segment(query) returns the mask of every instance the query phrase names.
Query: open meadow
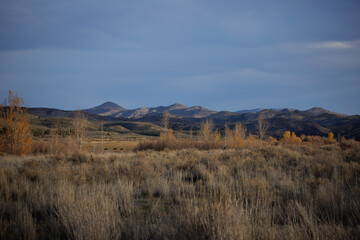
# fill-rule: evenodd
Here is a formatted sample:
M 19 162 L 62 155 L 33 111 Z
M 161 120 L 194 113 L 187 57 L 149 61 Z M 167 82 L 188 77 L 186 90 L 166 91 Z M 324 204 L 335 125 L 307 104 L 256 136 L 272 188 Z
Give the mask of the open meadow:
M 200 150 L 192 148 L 159 151 L 149 150 L 132 152 L 104 153 L 91 153 L 81 152 L 16 156 L 4 155 L 0 159 L 0 239 L 358 239 L 360 233 L 360 147 L 358 142 L 346 140 L 340 143 L 324 144 L 259 144 L 242 148 Z

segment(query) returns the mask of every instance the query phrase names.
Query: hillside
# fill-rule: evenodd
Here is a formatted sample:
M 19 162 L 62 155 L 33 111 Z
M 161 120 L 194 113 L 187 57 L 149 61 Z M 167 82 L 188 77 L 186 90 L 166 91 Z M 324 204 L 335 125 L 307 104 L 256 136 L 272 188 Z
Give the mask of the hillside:
M 186 117 L 201 118 L 206 117 L 216 112 L 203 107 L 199 106 L 188 107 L 182 104 L 177 103 L 169 106 L 163 106 L 148 108 L 139 108 L 131 110 L 120 111 L 116 113 L 110 115 L 108 116 L 117 117 L 128 118 L 133 119 L 137 119 L 145 116 L 154 115 L 161 115 L 165 112 L 163 111 L 168 111 L 170 114 L 181 117 Z
M 172 105 L 147 108 L 140 108 L 128 110 L 112 102 L 108 102 L 96 107 L 84 110 L 87 114 L 89 120 L 123 123 L 118 125 L 122 127 L 113 127 L 108 129 L 109 131 L 113 130 L 118 133 L 122 133 L 131 132 L 135 134 L 146 135 L 157 135 L 162 131 L 158 127 L 164 111 L 168 111 L 172 116 L 169 126 L 175 130 L 181 129 L 185 131 L 195 130 L 199 129 L 204 118 L 208 118 L 213 119 L 217 129 L 221 131 L 225 130 L 225 125 L 228 124 L 232 127 L 236 121 L 242 122 L 247 128 L 249 133 L 256 134 L 256 126 L 257 120 L 260 116 L 270 123 L 268 131 L 268 135 L 280 138 L 282 133 L 288 130 L 293 131 L 298 135 L 315 135 L 324 136 L 331 131 L 337 136 L 343 136 L 360 140 L 360 116 L 356 115 L 350 116 L 333 112 L 317 107 L 304 111 L 293 109 L 266 109 L 246 110 L 242 113 L 225 111 L 221 111 L 217 112 L 200 106 L 189 107 L 178 103 Z M 75 112 L 48 108 L 29 108 L 28 110 L 32 115 L 42 117 L 61 117 L 72 118 Z M 134 124 L 135 128 L 128 129 L 130 121 Z M 147 127 L 139 126 L 145 123 L 152 124 Z

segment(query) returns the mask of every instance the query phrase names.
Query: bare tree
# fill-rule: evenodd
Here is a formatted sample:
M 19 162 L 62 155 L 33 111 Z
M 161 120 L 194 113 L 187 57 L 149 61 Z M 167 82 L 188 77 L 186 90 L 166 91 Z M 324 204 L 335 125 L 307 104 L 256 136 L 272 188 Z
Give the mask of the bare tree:
M 258 119 L 257 124 L 257 128 L 259 139 L 264 140 L 268 129 L 269 128 L 269 124 L 268 123 L 264 118 L 265 117 L 261 116 Z
M 247 130 L 245 126 L 240 122 L 236 122 L 235 124 L 234 131 L 235 136 L 237 136 L 243 139 L 247 138 L 246 137 Z
M 165 132 L 166 131 L 168 130 L 170 121 L 171 115 L 166 109 L 163 113 L 162 118 L 160 124 L 161 122 L 161 126 L 165 128 Z
M 52 125 L 50 148 L 50 152 L 53 154 L 59 150 L 59 134 L 60 136 L 62 132 L 60 120 L 57 118 L 56 118 Z
M 234 136 L 233 132 L 230 128 L 228 123 L 226 123 L 225 126 L 225 137 L 224 135 L 225 145 L 227 147 L 233 147 L 234 143 Z
M 103 151 L 104 147 L 103 148 L 104 136 L 104 122 L 103 119 L 100 123 L 100 127 L 101 139 L 101 145 L 100 148 L 101 146 L 101 151 Z
M 82 141 L 89 123 L 83 111 L 77 110 L 75 113 L 73 121 L 74 132 L 79 149 L 81 152 L 82 142 Z

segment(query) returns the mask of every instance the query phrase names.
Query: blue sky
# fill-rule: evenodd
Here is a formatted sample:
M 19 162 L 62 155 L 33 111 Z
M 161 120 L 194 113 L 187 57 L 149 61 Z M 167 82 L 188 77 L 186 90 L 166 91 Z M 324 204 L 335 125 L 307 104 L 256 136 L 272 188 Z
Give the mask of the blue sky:
M 0 0 L 0 97 L 5 98 L 9 89 L 18 92 L 31 107 L 51 107 L 65 109 L 88 108 L 110 100 L 126 108 L 146 107 L 171 104 L 177 102 L 190 106 L 199 105 L 215 110 L 228 110 L 232 111 L 255 108 L 289 108 L 306 109 L 316 106 L 347 114 L 360 114 L 360 1 L 342 0 L 313 0 L 253 1 L 177 0 L 116 1 L 72 0 L 53 1 L 49 0 Z

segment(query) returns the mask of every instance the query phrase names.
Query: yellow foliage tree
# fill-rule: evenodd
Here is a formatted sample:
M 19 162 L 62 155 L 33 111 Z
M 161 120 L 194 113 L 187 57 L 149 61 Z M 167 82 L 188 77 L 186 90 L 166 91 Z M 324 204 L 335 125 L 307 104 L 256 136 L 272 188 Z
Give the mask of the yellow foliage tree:
M 160 140 L 167 141 L 175 141 L 176 139 L 173 133 L 173 131 L 171 128 L 165 133 L 160 133 Z
M 335 143 L 334 134 L 335 133 L 329 132 L 328 135 L 328 141 L 331 143 Z
M 230 129 L 227 123 L 225 127 L 224 145 L 225 147 L 232 148 L 238 148 L 243 146 L 246 135 L 247 130 L 245 126 L 243 126 L 240 122 L 236 122 L 234 127 L 233 130 Z
M 291 137 L 291 132 L 289 131 L 285 131 L 283 135 L 283 139 L 290 139 Z
M 201 123 L 200 134 L 202 136 L 203 140 L 207 141 L 211 140 L 211 138 L 213 134 L 214 123 L 213 120 L 209 119 L 207 119 Z
M 244 140 L 243 144 L 245 147 L 249 147 L 260 146 L 262 143 L 262 141 L 258 138 L 251 134 L 249 134 L 247 138 Z
M 27 116 L 25 109 L 23 108 L 24 104 L 24 100 L 15 93 L 9 90 L 8 100 L 5 99 L 3 104 L 0 105 L 1 125 L 0 152 L 19 155 L 26 154 L 30 152 L 33 144 L 32 139 L 32 135 L 30 126 L 30 122 Z
M 281 140 L 282 143 L 291 144 L 298 144 L 302 143 L 302 142 L 301 138 L 297 137 L 295 133 L 296 132 L 285 131 L 283 135 L 283 138 Z
M 224 144 L 225 147 L 229 148 L 233 148 L 234 146 L 234 135 L 232 130 L 230 129 L 228 124 L 226 124 L 225 127 Z
M 221 135 L 219 131 L 218 130 L 217 128 L 214 133 L 214 137 L 213 141 L 216 143 L 219 143 L 221 140 Z

